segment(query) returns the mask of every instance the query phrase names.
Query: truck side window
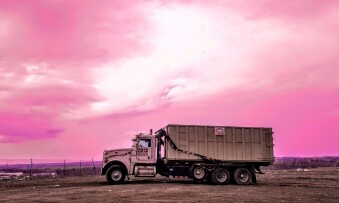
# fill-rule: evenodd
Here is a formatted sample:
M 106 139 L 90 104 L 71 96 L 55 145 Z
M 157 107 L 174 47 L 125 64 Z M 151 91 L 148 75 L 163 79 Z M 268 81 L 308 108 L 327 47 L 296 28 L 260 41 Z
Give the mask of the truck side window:
M 143 148 L 151 147 L 151 140 L 149 139 L 140 139 L 139 143 L 139 147 L 145 147 Z

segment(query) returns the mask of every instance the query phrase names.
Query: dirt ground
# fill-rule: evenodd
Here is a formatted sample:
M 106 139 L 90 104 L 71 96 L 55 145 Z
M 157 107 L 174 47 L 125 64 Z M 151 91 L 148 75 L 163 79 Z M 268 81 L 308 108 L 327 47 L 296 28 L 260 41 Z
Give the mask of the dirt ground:
M 60 177 L 36 180 L 18 181 L 0 182 L 0 202 L 97 202 L 200 202 L 306 202 L 339 202 L 339 168 L 318 168 L 307 171 L 288 170 L 284 171 L 268 171 L 263 175 L 257 175 L 257 184 L 248 186 L 231 185 L 219 186 L 211 185 L 206 183 L 200 184 L 184 179 L 171 179 L 163 178 L 154 180 L 150 179 L 144 180 L 130 180 L 121 185 L 108 185 L 103 177 L 96 176 L 76 177 L 68 177 L 64 178 Z

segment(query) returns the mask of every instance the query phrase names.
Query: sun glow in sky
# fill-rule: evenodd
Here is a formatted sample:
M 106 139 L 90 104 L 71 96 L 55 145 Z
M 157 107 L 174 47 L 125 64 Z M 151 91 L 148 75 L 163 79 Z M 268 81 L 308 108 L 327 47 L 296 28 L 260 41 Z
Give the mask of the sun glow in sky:
M 274 128 L 275 156 L 313 156 L 338 155 L 339 131 L 339 39 L 339 1 L 275 1 L 259 0 L 254 3 L 240 0 L 202 1 L 128 1 L 52 0 L 0 1 L 0 158 L 100 158 L 103 150 L 109 148 L 131 146 L 130 138 L 137 132 L 160 128 L 170 123 L 249 126 L 266 126 Z

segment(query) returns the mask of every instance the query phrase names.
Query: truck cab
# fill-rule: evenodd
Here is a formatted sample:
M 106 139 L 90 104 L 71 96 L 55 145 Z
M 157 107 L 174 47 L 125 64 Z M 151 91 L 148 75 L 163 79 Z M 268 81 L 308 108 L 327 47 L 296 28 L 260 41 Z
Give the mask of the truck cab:
M 103 154 L 103 162 L 102 175 L 106 175 L 107 181 L 112 184 L 117 183 L 121 183 L 124 181 L 125 177 L 131 175 L 137 177 L 154 177 L 156 174 L 156 139 L 154 135 L 150 134 L 140 133 L 132 140 L 133 144 L 131 148 L 125 148 L 109 150 L 105 150 Z

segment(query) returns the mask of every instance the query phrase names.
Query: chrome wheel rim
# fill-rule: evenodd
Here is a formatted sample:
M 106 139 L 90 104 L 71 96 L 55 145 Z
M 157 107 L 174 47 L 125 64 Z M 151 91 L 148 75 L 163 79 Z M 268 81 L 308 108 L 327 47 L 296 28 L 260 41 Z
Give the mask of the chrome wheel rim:
M 200 179 L 199 180 L 204 178 L 206 172 L 205 171 L 202 167 L 196 167 L 194 170 L 194 176 L 196 179 Z
M 112 180 L 117 181 L 119 181 L 122 177 L 122 172 L 119 170 L 114 170 L 111 175 Z

